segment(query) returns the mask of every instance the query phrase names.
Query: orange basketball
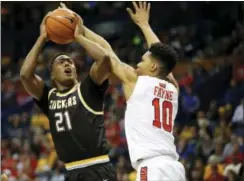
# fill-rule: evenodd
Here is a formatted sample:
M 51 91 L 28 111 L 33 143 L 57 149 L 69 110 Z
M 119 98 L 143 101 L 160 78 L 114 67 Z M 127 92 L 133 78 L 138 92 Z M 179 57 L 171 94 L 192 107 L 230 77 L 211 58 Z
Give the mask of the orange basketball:
M 48 37 L 50 40 L 58 44 L 66 44 L 71 43 L 74 39 L 74 31 L 76 26 L 77 20 L 77 19 L 73 13 L 65 10 L 59 9 L 57 9 L 53 11 L 47 19 L 46 22 L 46 29 Z

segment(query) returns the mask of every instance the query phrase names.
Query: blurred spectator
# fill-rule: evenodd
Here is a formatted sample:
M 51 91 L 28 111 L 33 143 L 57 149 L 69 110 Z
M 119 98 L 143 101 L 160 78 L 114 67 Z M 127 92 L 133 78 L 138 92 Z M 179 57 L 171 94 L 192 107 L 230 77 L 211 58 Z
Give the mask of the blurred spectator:
M 215 142 L 214 147 L 213 154 L 210 156 L 214 156 L 219 163 L 223 161 L 223 155 L 222 157 L 223 152 L 223 148 L 222 143 L 218 142 Z
M 200 101 L 198 97 L 192 92 L 192 88 L 188 87 L 186 89 L 186 93 L 182 96 L 183 108 L 187 116 L 187 120 L 190 121 L 193 119 L 194 119 L 195 111 L 199 108 L 200 104 Z
M 244 155 L 241 151 L 239 143 L 235 143 L 234 145 L 233 143 L 233 149 L 229 156 L 225 158 L 224 162 L 228 164 L 229 164 L 235 161 L 235 162 L 239 161 L 237 162 L 242 162 L 244 158 Z
M 199 158 L 195 160 L 191 173 L 190 178 L 190 180 L 195 181 L 201 181 L 203 180 L 204 170 L 204 165 L 201 159 Z
M 234 171 L 230 169 L 230 171 L 229 169 L 226 175 L 227 179 L 227 181 L 238 181 L 239 180 L 237 175 Z
M 238 157 L 236 156 L 233 157 L 233 162 L 229 164 L 225 167 L 224 174 L 224 176 L 228 177 L 227 176 L 229 171 L 233 171 L 236 176 L 240 174 L 241 169 L 242 165 L 242 163 L 239 159 L 238 161 Z
M 240 105 L 236 107 L 234 114 L 232 118 L 232 122 L 233 124 L 237 123 L 244 124 L 244 99 L 243 97 Z
M 234 145 L 239 143 L 238 142 L 238 141 L 236 136 L 234 135 L 232 135 L 231 138 L 230 142 L 229 142 L 225 145 L 223 153 L 223 157 L 224 159 L 232 154 L 234 149 Z
M 179 85 L 183 87 L 187 87 L 192 85 L 193 81 L 193 77 L 191 73 L 186 73 L 185 76 L 182 77 L 179 81 Z
M 219 160 L 215 157 L 217 156 L 210 156 L 208 160 L 208 164 L 205 168 L 204 179 L 206 181 L 216 181 L 216 180 L 220 181 L 224 181 L 224 175 L 223 177 L 224 168 L 222 164 L 219 164 Z
M 203 129 L 208 127 L 209 123 L 209 121 L 206 117 L 204 112 L 203 111 L 199 111 L 197 115 L 197 122 L 200 129 L 203 128 Z
M 239 103 L 239 101 L 243 94 L 243 90 L 241 86 L 237 86 L 235 81 L 233 78 L 230 83 L 230 88 L 226 91 L 225 98 L 225 103 L 228 104 L 232 104 L 234 107 L 238 105 Z
M 7 130 L 8 128 L 9 137 L 12 138 L 22 138 L 23 134 L 23 131 L 20 124 L 20 117 L 17 113 L 16 115 L 10 116 L 8 121 L 9 125 L 8 123 L 8 127 Z
M 217 105 L 216 100 L 215 100 L 211 101 L 211 102 L 209 106 L 209 109 L 207 113 L 207 118 L 212 121 L 217 121 L 218 117 Z
M 205 158 L 208 158 L 213 150 L 214 146 L 214 142 L 212 132 L 211 134 L 211 130 L 207 129 L 200 129 L 199 134 L 200 147 L 202 154 Z M 215 159 L 216 160 L 217 160 L 216 156 Z
M 106 136 L 108 140 L 108 141 L 111 145 L 113 148 L 117 148 L 120 144 L 120 129 L 119 124 L 116 120 L 116 117 L 112 115 L 108 118 L 108 119 L 105 126 L 106 130 Z
M 224 176 L 220 173 L 219 174 L 219 170 L 218 166 L 212 166 L 211 168 L 211 172 L 210 176 L 206 179 L 204 180 L 209 181 L 216 181 L 216 180 L 220 181 L 224 181 L 225 180 Z

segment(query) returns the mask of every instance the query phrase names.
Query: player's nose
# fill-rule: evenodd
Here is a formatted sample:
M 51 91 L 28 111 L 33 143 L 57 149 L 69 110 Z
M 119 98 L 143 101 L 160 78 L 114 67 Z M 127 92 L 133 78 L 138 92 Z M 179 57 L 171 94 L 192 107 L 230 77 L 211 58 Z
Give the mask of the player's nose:
M 64 62 L 64 67 L 70 66 L 70 63 L 67 61 Z

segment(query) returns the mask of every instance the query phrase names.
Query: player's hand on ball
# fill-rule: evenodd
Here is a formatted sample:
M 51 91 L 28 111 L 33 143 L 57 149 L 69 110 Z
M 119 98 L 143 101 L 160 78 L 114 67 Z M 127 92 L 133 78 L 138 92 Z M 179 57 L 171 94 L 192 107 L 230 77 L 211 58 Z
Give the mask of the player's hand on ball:
M 44 37 L 45 42 L 46 40 L 47 42 L 48 38 L 46 30 L 46 25 L 45 27 L 46 20 L 50 14 L 52 12 L 48 12 L 46 16 L 44 17 L 40 26 L 40 35 L 43 39 Z
M 71 12 L 75 14 L 72 10 L 68 8 L 65 4 L 61 2 L 60 5 L 59 9 L 61 9 Z
M 75 39 L 79 37 L 79 36 L 84 34 L 84 30 L 83 21 L 81 17 L 77 14 L 75 14 L 76 17 L 78 22 L 77 23 L 74 33 L 74 35 Z
M 134 23 L 138 25 L 138 26 L 146 24 L 148 24 L 149 20 L 150 12 L 150 7 L 151 7 L 150 3 L 144 2 L 132 2 L 135 10 L 135 13 L 133 13 L 133 11 L 129 8 L 126 9 Z
M 84 31 L 83 22 L 83 20 L 79 15 L 68 8 L 67 7 L 64 3 L 61 2 L 60 4 L 60 8 L 67 11 L 71 12 L 76 16 L 77 22 L 76 28 L 74 33 L 74 37 L 76 38 L 80 35 L 83 35 Z

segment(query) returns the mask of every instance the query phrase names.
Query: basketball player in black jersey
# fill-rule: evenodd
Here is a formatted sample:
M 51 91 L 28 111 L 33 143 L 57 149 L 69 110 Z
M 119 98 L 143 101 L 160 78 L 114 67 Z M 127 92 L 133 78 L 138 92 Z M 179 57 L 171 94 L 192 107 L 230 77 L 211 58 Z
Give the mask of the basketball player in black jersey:
M 48 15 L 44 18 L 40 28 L 40 35 L 35 44 L 27 56 L 21 69 L 20 73 L 21 81 L 28 93 L 33 96 L 35 101 L 49 119 L 50 129 L 54 143 L 59 159 L 63 161 L 67 170 L 66 180 L 71 181 L 112 181 L 116 180 L 115 170 L 109 161 L 108 152 L 108 146 L 105 137 L 103 110 L 103 105 L 104 93 L 108 86 L 108 81 L 109 71 L 104 63 L 105 56 L 95 49 L 91 56 L 95 61 L 91 68 L 89 73 L 85 79 L 79 83 L 77 79 L 76 67 L 73 60 L 66 55 L 61 55 L 57 56 L 51 61 L 50 66 L 51 79 L 55 86 L 51 87 L 47 86 L 41 78 L 34 73 L 37 63 L 37 59 L 44 44 L 48 39 L 45 28 L 45 21 Z M 101 37 L 83 26 L 81 18 L 75 30 L 74 36 L 77 42 L 80 42 L 79 35 L 82 34 L 88 39 L 107 49 L 111 49 L 110 45 Z

